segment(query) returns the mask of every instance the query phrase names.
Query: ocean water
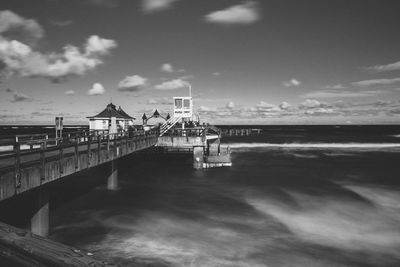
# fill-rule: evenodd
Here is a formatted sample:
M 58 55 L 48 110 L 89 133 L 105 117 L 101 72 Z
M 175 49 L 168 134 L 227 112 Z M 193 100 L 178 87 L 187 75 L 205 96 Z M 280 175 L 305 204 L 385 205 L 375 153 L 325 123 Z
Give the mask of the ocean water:
M 121 162 L 119 172 L 120 183 L 118 191 L 109 191 L 101 184 L 51 210 L 52 239 L 81 248 L 125 266 L 400 266 L 400 130 L 399 126 L 373 127 L 292 127 L 266 127 L 261 136 L 225 138 L 224 142 L 229 143 L 232 148 L 233 167 L 197 171 L 192 169 L 191 158 L 186 156 L 139 154 L 128 157 Z

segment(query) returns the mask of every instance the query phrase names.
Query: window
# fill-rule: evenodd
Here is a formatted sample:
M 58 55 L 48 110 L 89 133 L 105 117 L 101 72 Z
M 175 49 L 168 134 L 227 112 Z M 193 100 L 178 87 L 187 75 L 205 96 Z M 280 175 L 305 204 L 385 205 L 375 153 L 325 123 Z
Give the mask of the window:
M 184 99 L 184 103 L 182 104 L 184 104 L 184 108 L 186 109 L 190 109 L 190 100 L 188 99 Z
M 182 108 L 182 99 L 175 99 L 175 108 L 180 109 Z

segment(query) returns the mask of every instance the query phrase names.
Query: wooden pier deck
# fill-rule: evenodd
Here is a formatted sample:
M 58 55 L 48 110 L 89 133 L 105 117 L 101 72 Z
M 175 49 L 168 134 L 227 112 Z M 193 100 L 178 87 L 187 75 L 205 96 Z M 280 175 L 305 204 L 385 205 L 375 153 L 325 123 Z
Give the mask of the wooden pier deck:
M 31 149 L 21 150 L 21 146 L 26 145 L 26 143 L 20 142 L 9 144 L 13 147 L 12 151 L 1 152 L 0 157 L 0 201 L 55 180 L 98 165 L 109 162 L 134 152 L 148 148 L 155 145 L 157 141 L 158 134 L 155 132 L 142 132 L 134 134 L 112 134 L 96 133 L 74 136 L 58 140 L 52 140 L 48 139 L 40 140 L 36 140 Z

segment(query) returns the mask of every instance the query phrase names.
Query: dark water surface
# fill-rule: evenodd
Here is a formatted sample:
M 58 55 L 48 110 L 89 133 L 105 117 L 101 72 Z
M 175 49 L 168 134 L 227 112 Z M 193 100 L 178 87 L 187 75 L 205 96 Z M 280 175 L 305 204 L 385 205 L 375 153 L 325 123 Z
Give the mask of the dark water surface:
M 126 266 L 400 266 L 400 184 L 399 180 L 400 142 L 398 127 L 394 127 L 388 132 L 356 132 L 345 129 L 334 131 L 330 128 L 315 133 L 303 128 L 296 132 L 282 132 L 255 137 L 227 139 L 233 149 L 232 158 L 234 167 L 199 171 L 192 170 L 191 158 L 135 155 L 124 160 L 120 165 L 120 189 L 114 192 L 108 191 L 101 185 L 87 193 L 55 209 L 52 216 L 52 239 L 94 252 Z

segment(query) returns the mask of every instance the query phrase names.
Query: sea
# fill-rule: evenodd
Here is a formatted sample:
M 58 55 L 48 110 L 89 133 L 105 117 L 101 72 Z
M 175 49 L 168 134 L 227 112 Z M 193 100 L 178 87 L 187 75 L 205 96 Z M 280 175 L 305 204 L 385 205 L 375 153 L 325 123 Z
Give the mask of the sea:
M 137 153 L 122 159 L 119 165 L 119 186 L 117 191 L 107 191 L 103 170 L 89 171 L 72 180 L 54 185 L 53 202 L 51 209 L 51 239 L 85 250 L 122 266 L 400 266 L 400 125 L 381 125 L 363 126 L 353 125 L 265 126 L 220 126 L 225 128 L 236 127 L 263 129 L 260 135 L 248 136 L 224 137 L 222 142 L 231 147 L 233 167 L 193 170 L 191 155 L 166 155 L 151 153 Z

